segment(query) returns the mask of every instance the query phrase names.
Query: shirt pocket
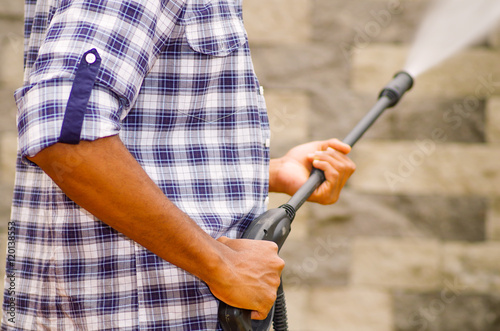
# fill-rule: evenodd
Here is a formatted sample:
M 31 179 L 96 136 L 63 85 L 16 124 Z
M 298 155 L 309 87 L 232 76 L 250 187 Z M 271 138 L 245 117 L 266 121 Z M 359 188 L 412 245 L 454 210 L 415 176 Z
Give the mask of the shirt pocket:
M 235 3 L 238 0 L 202 0 L 200 1 L 194 1 L 188 9 L 185 18 L 185 32 L 188 44 L 196 52 L 212 56 L 221 57 L 229 55 L 247 42 L 247 36 L 239 10 Z

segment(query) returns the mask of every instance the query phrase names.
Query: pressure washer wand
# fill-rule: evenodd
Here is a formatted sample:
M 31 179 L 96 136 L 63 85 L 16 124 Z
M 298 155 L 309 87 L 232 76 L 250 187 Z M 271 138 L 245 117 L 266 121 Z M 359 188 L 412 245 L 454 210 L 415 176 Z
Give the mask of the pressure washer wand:
M 291 230 L 291 225 L 296 212 L 315 190 L 326 179 L 322 170 L 314 169 L 306 182 L 291 198 L 287 203 L 279 207 L 267 211 L 252 222 L 241 238 L 273 241 L 281 248 Z M 218 312 L 219 320 L 224 331 L 268 331 L 272 320 L 276 331 L 282 331 L 287 330 L 286 309 L 283 290 L 281 285 L 276 303 L 266 320 L 262 321 L 252 321 L 250 317 L 251 311 L 229 306 L 223 302 L 220 303 Z M 413 86 L 413 79 L 407 72 L 398 72 L 393 79 L 381 92 L 378 100 L 374 106 L 342 141 L 352 147 L 386 109 L 392 107 L 398 103 L 403 94 Z
M 343 140 L 343 142 L 352 147 L 371 126 L 382 113 L 388 108 L 395 106 L 399 101 L 404 93 L 413 87 L 413 79 L 407 72 L 400 72 L 395 75 L 393 79 L 381 92 L 378 100 L 372 108 L 358 123 Z M 287 203 L 296 210 L 306 201 L 315 190 L 325 179 L 323 172 L 314 168 L 308 180 Z

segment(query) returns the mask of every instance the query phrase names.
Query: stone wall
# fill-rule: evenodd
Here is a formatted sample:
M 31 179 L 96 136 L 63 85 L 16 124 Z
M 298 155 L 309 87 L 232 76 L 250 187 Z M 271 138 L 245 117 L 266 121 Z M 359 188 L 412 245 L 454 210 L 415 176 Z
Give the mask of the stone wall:
M 284 274 L 291 330 L 382 331 L 499 331 L 500 327 L 500 170 L 500 89 L 498 57 L 500 53 L 500 33 L 494 32 L 485 40 L 416 79 L 415 86 L 396 108 L 387 112 L 355 147 L 351 156 L 358 168 L 337 204 L 330 206 L 307 204 L 301 209 L 293 225 L 293 231 L 282 252 L 287 264 Z M 245 0 L 245 17 L 257 73 L 265 90 L 273 134 L 272 155 L 279 156 L 294 145 L 314 139 L 343 138 L 372 105 L 379 91 L 402 66 L 414 32 L 427 6 L 426 0 Z M 0 0 L 0 92 L 3 120 L 0 124 L 0 221 L 1 244 L 4 251 L 12 187 L 16 140 L 15 115 L 12 93 L 22 80 L 22 0 Z M 287 200 L 284 195 L 272 195 L 272 206 Z

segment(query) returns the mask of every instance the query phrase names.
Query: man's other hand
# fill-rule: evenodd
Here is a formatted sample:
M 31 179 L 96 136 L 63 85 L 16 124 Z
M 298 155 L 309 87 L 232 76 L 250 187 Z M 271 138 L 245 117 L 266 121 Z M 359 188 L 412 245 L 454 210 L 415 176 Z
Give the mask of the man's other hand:
M 285 193 L 292 195 L 307 181 L 313 166 L 323 171 L 326 179 L 315 191 L 308 200 L 322 204 L 330 204 L 335 203 L 338 199 L 341 191 L 348 179 L 356 169 L 355 165 L 347 156 L 351 149 L 349 145 L 347 145 L 336 139 L 321 141 L 316 141 L 300 145 L 292 149 L 284 156 L 280 158 L 271 160 L 270 169 L 270 191 Z

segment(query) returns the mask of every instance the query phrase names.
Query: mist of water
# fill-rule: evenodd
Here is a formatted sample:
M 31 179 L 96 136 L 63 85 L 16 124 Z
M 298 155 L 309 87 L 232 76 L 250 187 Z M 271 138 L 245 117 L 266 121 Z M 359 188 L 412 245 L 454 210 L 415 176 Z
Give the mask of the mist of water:
M 497 26 L 500 20 L 500 0 L 434 0 L 417 33 L 406 63 L 405 70 L 414 77 L 433 67 L 449 57 L 482 38 L 492 29 Z

